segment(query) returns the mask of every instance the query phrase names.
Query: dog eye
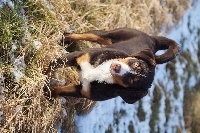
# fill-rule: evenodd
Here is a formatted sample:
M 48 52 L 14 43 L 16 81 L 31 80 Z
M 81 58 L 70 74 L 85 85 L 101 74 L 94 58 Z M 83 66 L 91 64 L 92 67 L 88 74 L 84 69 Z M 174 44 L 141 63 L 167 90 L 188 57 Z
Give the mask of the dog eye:
M 139 62 L 135 62 L 131 65 L 131 69 L 132 68 L 137 71 L 137 70 L 141 70 L 141 67 Z
M 133 65 L 134 68 L 138 67 L 140 63 L 139 62 L 135 62 Z

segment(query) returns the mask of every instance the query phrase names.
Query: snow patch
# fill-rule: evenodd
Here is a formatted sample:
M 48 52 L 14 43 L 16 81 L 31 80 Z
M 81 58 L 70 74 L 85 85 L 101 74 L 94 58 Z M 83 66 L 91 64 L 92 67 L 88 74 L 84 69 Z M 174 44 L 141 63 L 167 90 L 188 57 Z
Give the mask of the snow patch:
M 0 102 L 6 101 L 5 100 L 4 94 L 3 94 L 5 89 L 4 86 L 4 78 L 2 72 L 2 70 L 0 70 Z M 0 107 L 0 123 L 4 122 L 3 121 L 3 110 L 2 112 Z
M 14 60 L 14 66 L 15 67 L 11 68 L 11 72 L 13 73 L 15 80 L 15 82 L 19 82 L 21 78 L 25 76 L 24 72 L 26 65 L 24 61 L 24 55 L 26 54 L 21 55 L 23 56 L 19 56 L 15 59 Z
M 0 111 L 0 122 L 1 124 L 3 120 L 2 116 L 3 118 L 3 111 Z
M 42 45 L 43 44 L 39 41 L 34 41 L 33 44 L 34 47 L 37 51 Z

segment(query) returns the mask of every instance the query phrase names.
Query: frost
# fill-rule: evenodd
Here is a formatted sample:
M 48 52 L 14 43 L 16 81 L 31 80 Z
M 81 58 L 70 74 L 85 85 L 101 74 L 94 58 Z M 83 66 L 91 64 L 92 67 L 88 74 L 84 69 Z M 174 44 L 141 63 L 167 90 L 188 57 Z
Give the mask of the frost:
M 14 64 L 16 69 L 21 70 L 25 69 L 23 68 L 27 66 L 26 65 L 24 61 L 24 55 L 20 56 L 19 57 L 15 59 Z
M 2 119 L 3 113 L 3 111 L 0 111 L 0 123 L 2 123 L 3 117 Z
M 15 59 L 14 60 L 14 66 L 15 67 L 11 68 L 11 72 L 12 72 L 15 78 L 15 82 L 19 82 L 21 78 L 25 76 L 23 72 L 26 66 L 25 62 L 24 61 L 24 55 L 23 55 L 21 56 L 20 56 Z
M 68 54 L 69 52 L 64 49 L 62 50 L 63 54 Z
M 67 116 L 67 112 L 65 108 L 62 108 L 63 117 Z
M 13 43 L 11 51 L 13 51 L 17 49 L 17 46 L 14 44 Z
M 0 102 L 5 101 L 5 98 L 3 94 L 4 90 L 4 85 L 3 87 L 4 79 L 3 75 L 0 69 Z M 0 110 L 0 123 L 2 123 L 3 117 L 2 119 L 3 113 L 4 112 Z
M 66 103 L 66 99 L 63 97 L 61 97 L 61 104 L 65 104 Z
M 21 40 L 22 40 L 22 43 L 26 43 L 26 39 L 28 39 L 31 35 L 31 34 L 28 30 L 28 28 L 26 20 L 26 16 L 24 14 L 23 16 L 25 23 L 24 27 L 25 31 L 24 30 L 24 35 Z M 22 8 L 21 11 L 23 15 L 24 13 L 23 9 Z
M 14 2 L 13 2 L 10 0 L 8 0 L 8 5 L 14 9 Z
M 34 41 L 33 44 L 34 47 L 37 51 L 42 45 L 43 44 L 39 41 Z
M 18 112 L 22 111 L 22 106 L 21 105 L 17 105 L 16 108 L 16 112 Z
M 14 3 L 10 0 L 1 0 L 0 3 L 0 7 L 1 9 L 2 5 L 1 3 L 5 3 L 4 4 L 8 3 L 9 6 L 13 8 L 14 8 Z

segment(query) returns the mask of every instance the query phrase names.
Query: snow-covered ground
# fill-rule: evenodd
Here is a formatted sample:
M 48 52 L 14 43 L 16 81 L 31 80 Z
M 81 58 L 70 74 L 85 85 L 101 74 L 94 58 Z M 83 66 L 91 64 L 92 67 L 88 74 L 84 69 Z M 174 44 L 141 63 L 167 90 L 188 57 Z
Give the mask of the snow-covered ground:
M 183 69 L 186 67 L 187 61 L 183 59 L 183 62 L 176 61 L 175 68 L 176 66 L 176 73 L 179 75 L 175 83 L 170 77 L 170 73 L 166 69 L 166 64 L 157 66 L 154 84 L 150 90 L 149 95 L 145 97 L 141 100 L 143 109 L 145 113 L 145 119 L 141 121 L 140 120 L 137 114 L 138 112 L 139 102 L 132 105 L 127 104 L 122 101 L 121 98 L 112 99 L 107 101 L 99 102 L 89 115 L 83 116 L 76 116 L 76 122 L 78 126 L 80 133 L 102 133 L 108 130 L 114 132 L 125 133 L 131 132 L 131 127 L 134 128 L 135 133 L 146 133 L 150 132 L 150 119 L 152 114 L 151 105 L 151 101 L 153 98 L 153 89 L 155 85 L 159 87 L 162 96 L 160 102 L 158 118 L 155 125 L 156 129 L 160 129 L 157 132 L 163 133 L 167 131 L 169 133 L 175 133 L 177 128 L 176 127 L 180 127 L 183 133 L 186 132 L 183 115 L 184 88 L 187 81 L 181 77 L 186 77 L 190 74 Z M 197 63 L 198 67 L 199 69 L 198 55 L 198 42 L 200 39 L 198 39 L 198 34 L 200 26 L 200 1 L 196 1 L 196 2 L 185 14 L 182 20 L 179 25 L 172 30 L 167 36 L 167 37 L 172 39 L 179 43 L 182 51 L 189 50 L 192 56 L 192 60 Z M 166 97 L 166 93 L 170 100 L 171 112 L 168 119 L 166 118 L 165 109 L 167 108 L 165 103 Z M 197 77 L 193 76 L 190 77 L 189 87 L 193 87 L 196 83 L 199 78 L 199 74 Z M 174 86 L 178 86 L 179 90 L 177 96 L 173 93 L 174 89 Z M 159 82 L 163 82 L 161 83 L 166 87 L 163 89 Z M 200 71 L 198 68 L 198 72 Z

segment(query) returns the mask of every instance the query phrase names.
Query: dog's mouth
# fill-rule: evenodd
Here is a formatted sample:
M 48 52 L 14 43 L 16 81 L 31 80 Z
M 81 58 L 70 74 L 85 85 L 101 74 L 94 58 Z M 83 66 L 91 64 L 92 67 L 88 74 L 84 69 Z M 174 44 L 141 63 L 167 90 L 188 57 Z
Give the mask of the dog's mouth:
M 123 62 L 117 61 L 112 62 L 110 66 L 110 73 L 113 75 L 123 76 L 127 74 L 130 74 L 134 76 L 141 77 L 146 77 L 146 75 L 148 72 L 149 71 L 148 66 L 144 61 L 136 59 L 130 59 L 127 63 Z

